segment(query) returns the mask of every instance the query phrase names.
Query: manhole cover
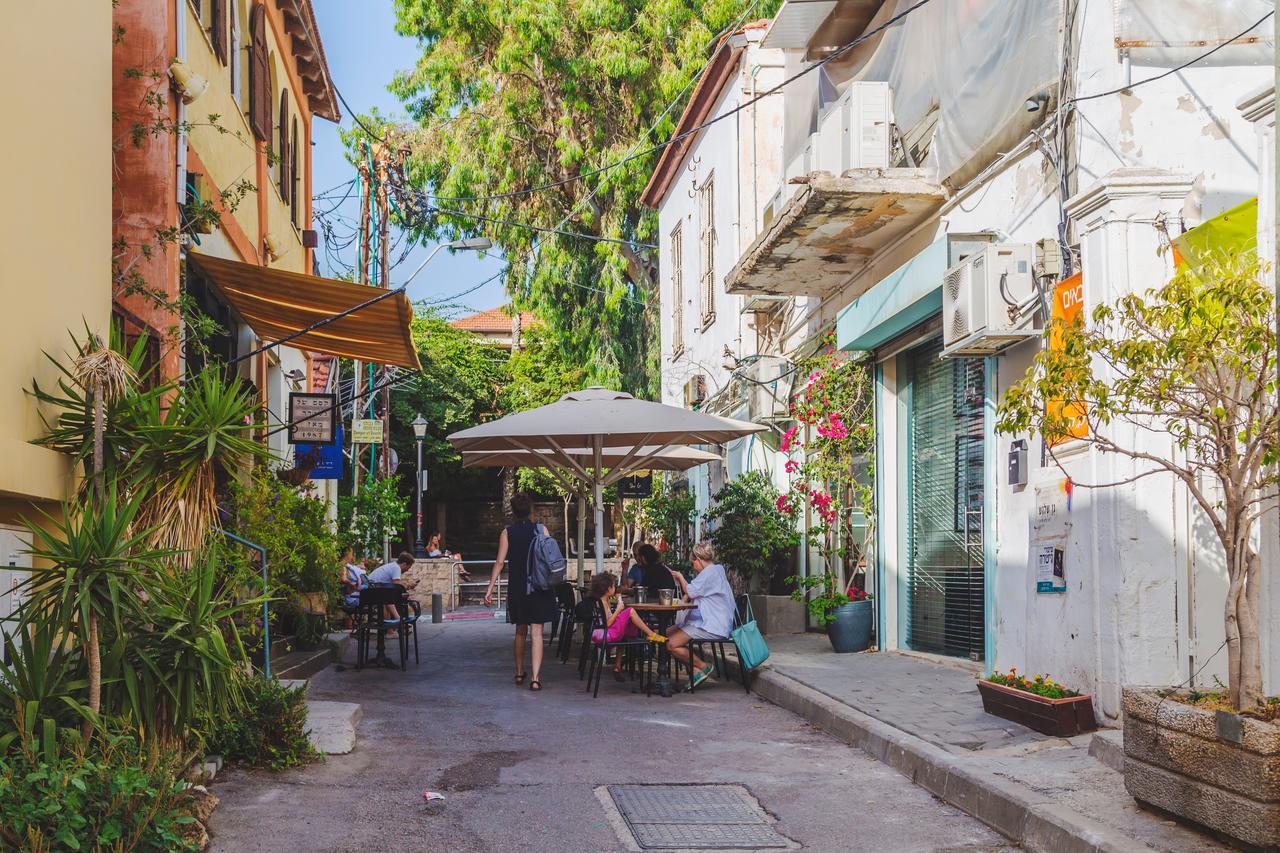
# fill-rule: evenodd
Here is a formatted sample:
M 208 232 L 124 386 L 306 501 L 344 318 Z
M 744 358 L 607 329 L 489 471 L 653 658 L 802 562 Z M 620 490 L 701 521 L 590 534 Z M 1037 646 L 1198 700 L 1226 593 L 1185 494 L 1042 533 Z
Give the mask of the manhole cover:
M 608 787 L 609 793 L 639 846 L 647 850 L 674 849 L 748 849 L 787 848 L 791 846 L 785 838 L 778 834 L 756 801 L 743 787 L 728 785 L 624 785 Z

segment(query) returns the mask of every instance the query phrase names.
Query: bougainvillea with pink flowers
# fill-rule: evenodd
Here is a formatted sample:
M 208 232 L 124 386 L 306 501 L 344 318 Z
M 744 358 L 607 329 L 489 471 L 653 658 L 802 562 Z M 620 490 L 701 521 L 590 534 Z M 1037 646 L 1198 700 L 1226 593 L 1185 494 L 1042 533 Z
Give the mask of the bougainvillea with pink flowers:
M 790 405 L 793 424 L 782 436 L 779 449 L 790 456 L 784 466 L 791 479 L 791 489 L 775 502 L 779 512 L 798 516 L 807 508 L 810 513 L 809 542 L 823 557 L 832 595 L 838 595 L 854 578 L 871 544 L 871 529 L 857 542 L 853 534 L 854 509 L 861 508 L 869 521 L 873 518 L 873 489 L 870 483 L 857 481 L 854 476 L 855 458 L 870 454 L 874 446 L 872 382 L 869 367 L 834 348 L 834 331 L 827 332 L 815 354 L 798 366 L 804 377 Z M 801 596 L 816 584 L 794 579 Z

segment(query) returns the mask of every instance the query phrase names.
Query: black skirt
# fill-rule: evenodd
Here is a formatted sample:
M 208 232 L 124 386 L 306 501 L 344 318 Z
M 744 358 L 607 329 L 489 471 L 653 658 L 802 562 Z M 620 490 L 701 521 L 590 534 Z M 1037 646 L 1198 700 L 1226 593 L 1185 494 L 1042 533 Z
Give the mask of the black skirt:
M 507 622 L 517 625 L 543 624 L 555 621 L 558 611 L 558 604 L 554 590 L 529 590 L 528 585 L 528 573 L 527 560 L 537 527 L 534 522 L 517 522 L 506 529 L 508 541 L 508 589 Z

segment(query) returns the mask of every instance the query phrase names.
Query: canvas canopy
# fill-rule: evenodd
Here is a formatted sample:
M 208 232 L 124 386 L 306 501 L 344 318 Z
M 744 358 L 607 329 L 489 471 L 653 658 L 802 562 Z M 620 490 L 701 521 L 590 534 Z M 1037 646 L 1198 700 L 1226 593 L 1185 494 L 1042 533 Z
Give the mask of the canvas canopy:
M 644 471 L 681 471 L 721 459 L 716 454 L 690 447 L 672 446 L 662 448 L 644 447 L 627 462 L 628 476 Z M 562 463 L 551 450 L 493 450 L 489 451 L 467 451 L 462 454 L 464 467 L 488 466 L 500 467 L 556 468 Z M 602 451 L 602 462 L 605 468 L 611 470 L 617 467 L 628 454 L 617 447 Z M 593 451 L 585 448 L 565 449 L 564 454 L 585 467 L 593 463 Z

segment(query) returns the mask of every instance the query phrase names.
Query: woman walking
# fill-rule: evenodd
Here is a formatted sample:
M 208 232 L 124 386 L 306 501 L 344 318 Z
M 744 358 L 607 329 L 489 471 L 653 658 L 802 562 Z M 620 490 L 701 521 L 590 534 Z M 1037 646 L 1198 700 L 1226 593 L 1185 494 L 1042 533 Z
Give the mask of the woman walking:
M 556 619 L 558 606 L 553 590 L 534 590 L 529 585 L 527 559 L 536 533 L 542 526 L 531 520 L 532 498 L 526 493 L 519 493 L 512 499 L 510 509 L 515 521 L 500 534 L 498 550 L 484 600 L 486 606 L 492 606 L 495 588 L 505 560 L 508 565 L 508 622 L 515 625 L 514 651 L 515 665 L 515 683 L 519 685 L 525 682 L 524 655 L 532 634 L 532 667 L 529 688 L 534 691 L 541 691 L 540 673 L 543 656 L 543 625 Z

